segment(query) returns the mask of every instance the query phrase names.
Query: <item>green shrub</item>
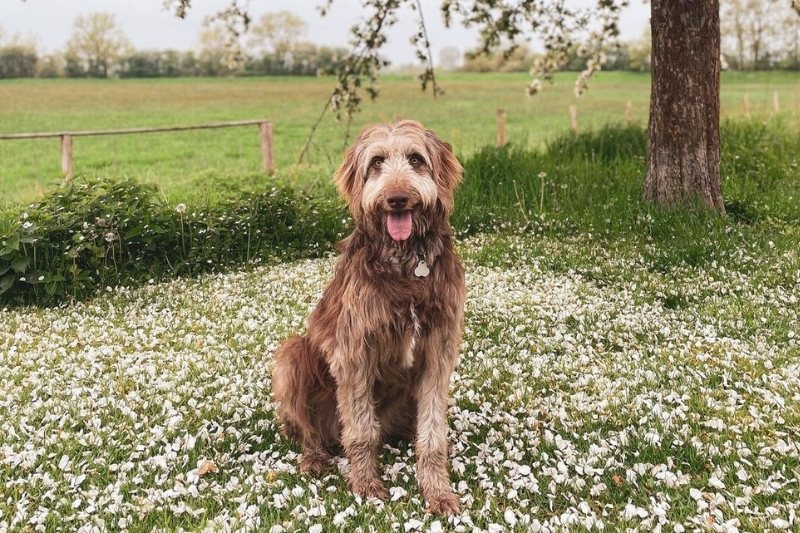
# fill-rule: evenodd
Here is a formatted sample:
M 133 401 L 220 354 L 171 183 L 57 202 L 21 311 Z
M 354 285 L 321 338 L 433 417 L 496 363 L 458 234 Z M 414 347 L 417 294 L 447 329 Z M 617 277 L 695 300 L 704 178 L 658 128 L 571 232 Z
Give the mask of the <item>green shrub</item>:
M 583 229 L 597 224 L 604 225 L 610 214 L 626 210 L 633 201 L 639 202 L 644 171 L 644 148 L 646 136 L 642 128 L 623 128 L 609 127 L 596 132 L 564 136 L 555 140 L 544 151 L 532 151 L 520 146 L 485 147 L 464 163 L 465 177 L 457 198 L 454 219 L 456 227 L 468 232 L 482 231 L 501 224 L 538 223 L 545 219 L 551 223 L 576 224 Z
M 702 261 L 716 241 L 708 236 L 725 240 L 730 223 L 763 227 L 753 233 L 737 232 L 742 238 L 772 240 L 775 226 L 797 225 L 800 220 L 800 180 L 797 175 L 800 137 L 777 122 L 764 123 L 723 123 L 721 172 L 728 219 L 705 212 L 688 210 L 664 210 L 642 201 L 646 137 L 645 129 L 615 127 L 558 138 L 540 152 L 514 146 L 484 148 L 464 162 L 465 180 L 457 195 L 452 225 L 461 235 L 521 226 L 531 231 L 563 234 L 584 233 L 612 242 L 640 239 L 657 244 L 664 253 L 664 263 Z M 283 187 L 260 193 L 235 192 L 233 198 L 177 209 L 157 194 L 155 188 L 130 182 L 99 182 L 77 183 L 50 195 L 22 212 L 0 213 L 0 303 L 53 303 L 85 297 L 104 287 L 196 273 L 254 260 L 315 256 L 331 249 L 331 245 L 348 231 L 348 217 L 342 203 L 326 192 L 313 200 Z
M 663 221 L 666 229 L 673 225 L 689 224 L 690 229 L 702 228 L 709 220 L 704 214 L 660 209 L 642 201 L 647 135 L 642 127 L 607 127 L 597 131 L 566 135 L 553 140 L 544 151 L 531 151 L 519 146 L 485 147 L 464 163 L 465 179 L 458 196 L 454 217 L 456 227 L 468 232 L 483 230 L 503 224 L 522 224 L 588 231 L 625 235 L 637 230 L 641 218 Z M 792 223 L 800 222 L 800 136 L 778 121 L 767 122 L 724 122 L 721 129 L 722 154 L 721 171 L 723 192 L 731 221 L 749 223 L 769 218 Z
M 262 193 L 247 193 L 235 199 L 204 206 L 167 205 L 158 195 L 155 187 L 129 182 L 100 181 L 74 184 L 51 194 L 12 217 L 0 217 L 0 303 L 52 303 L 85 297 L 106 286 L 178 275 L 190 275 L 227 265 L 278 256 L 282 258 L 312 256 L 322 253 L 345 231 L 341 209 L 337 206 L 301 198 L 287 189 L 278 188 Z

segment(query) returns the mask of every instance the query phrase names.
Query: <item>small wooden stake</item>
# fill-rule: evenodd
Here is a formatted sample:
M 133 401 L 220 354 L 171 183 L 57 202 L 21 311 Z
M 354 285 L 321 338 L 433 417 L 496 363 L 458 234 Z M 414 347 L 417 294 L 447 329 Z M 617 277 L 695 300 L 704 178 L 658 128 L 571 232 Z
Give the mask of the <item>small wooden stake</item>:
M 780 113 L 780 108 L 779 93 L 776 89 L 773 93 L 773 109 L 775 113 Z
M 626 125 L 630 127 L 632 123 L 632 103 L 629 99 L 626 103 L 625 110 L 625 117 Z
M 67 182 L 71 181 L 73 177 L 72 146 L 72 136 L 67 134 L 61 135 L 61 167 L 64 181 Z
M 578 112 L 576 104 L 571 104 L 569 107 L 570 118 L 571 122 L 571 129 L 573 133 L 577 133 L 579 128 L 578 125 Z
M 750 113 L 750 102 L 749 95 L 745 93 L 743 99 L 744 109 L 744 113 L 747 118 L 750 118 L 751 114 Z
M 506 137 L 506 113 L 504 109 L 497 109 L 496 115 L 497 113 L 496 122 L 497 130 L 496 143 L 498 147 L 504 146 L 507 142 Z
M 272 122 L 266 121 L 259 124 L 260 139 L 262 155 L 263 167 L 264 172 L 268 175 L 272 175 L 274 171 L 273 144 L 273 129 Z

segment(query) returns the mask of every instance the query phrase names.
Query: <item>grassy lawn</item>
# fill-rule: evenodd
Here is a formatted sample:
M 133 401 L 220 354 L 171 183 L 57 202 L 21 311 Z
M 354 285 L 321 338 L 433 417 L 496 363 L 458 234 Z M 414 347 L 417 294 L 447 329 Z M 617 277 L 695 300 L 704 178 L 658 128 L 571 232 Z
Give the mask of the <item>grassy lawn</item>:
M 800 285 L 798 248 L 747 242 L 711 253 L 703 266 L 665 264 L 649 245 L 609 248 L 589 235 L 555 238 L 522 231 L 473 236 L 459 245 L 467 267 L 469 292 L 461 362 L 451 385 L 450 426 L 452 479 L 465 511 L 451 521 L 427 514 L 415 483 L 413 454 L 410 447 L 384 448 L 383 476 L 394 497 L 388 503 L 360 502 L 345 489 L 342 460 L 321 480 L 298 475 L 296 449 L 278 435 L 270 392 L 270 354 L 284 336 L 299 331 L 332 269 L 331 259 L 310 260 L 110 292 L 89 302 L 58 309 L 0 311 L 0 372 L 5 378 L 0 404 L 2 443 L 0 450 L 0 528 L 73 530 L 82 525 L 136 531 L 232 527 L 278 531 L 374 527 L 378 530 L 518 530 L 604 528 L 608 530 L 796 529 L 800 498 Z M 208 460 L 219 470 L 200 475 Z
M 175 125 L 264 117 L 274 120 L 278 178 L 310 189 L 327 188 L 330 174 L 340 160 L 344 142 L 345 124 L 326 118 L 304 166 L 293 166 L 298 154 L 331 88 L 332 80 L 312 78 L 239 78 L 227 79 L 90 80 L 40 80 L 0 81 L 0 132 L 49 131 Z M 611 72 L 598 74 L 586 96 L 576 100 L 572 93 L 573 73 L 559 74 L 555 84 L 533 99 L 524 95 L 526 74 L 445 75 L 441 82 L 447 93 L 437 100 L 419 90 L 415 80 L 410 77 L 386 77 L 382 82 L 382 96 L 374 103 L 366 103 L 352 127 L 354 134 L 365 124 L 402 117 L 419 119 L 453 144 L 460 155 L 467 156 L 482 146 L 494 143 L 496 108 L 508 110 L 508 137 L 513 143 L 536 147 L 569 129 L 568 105 L 577 103 L 582 130 L 624 121 L 625 101 L 632 101 L 634 122 L 645 124 L 648 110 L 649 76 L 645 74 Z M 76 139 L 74 147 L 75 170 L 78 175 L 134 179 L 158 185 L 173 202 L 213 199 L 232 190 L 268 188 L 273 180 L 262 175 L 256 126 L 245 128 Z M 34 199 L 60 182 L 60 157 L 57 139 L 0 142 L 0 207 Z M 743 94 L 749 94 L 754 115 L 766 116 L 771 112 L 773 91 L 779 91 L 784 116 L 796 121 L 800 107 L 800 75 L 794 73 L 724 74 L 722 88 L 723 115 L 741 115 Z
M 724 172 L 730 217 L 653 210 L 639 201 L 642 130 L 616 130 L 554 142 L 549 153 L 501 150 L 482 150 L 465 163 L 470 176 L 459 196 L 460 251 L 467 268 L 468 299 L 461 362 L 451 384 L 450 426 L 452 480 L 464 512 L 449 520 L 427 514 L 415 483 L 413 451 L 407 445 L 383 450 L 383 477 L 393 496 L 390 502 L 359 501 L 346 490 L 343 459 L 321 480 L 297 474 L 297 450 L 278 435 L 271 398 L 271 354 L 283 337 L 300 331 L 332 270 L 332 257 L 286 262 L 104 291 L 91 299 L 55 308 L 13 307 L 0 310 L 0 374 L 5 378 L 0 403 L 0 529 L 72 530 L 81 527 L 135 531 L 159 529 L 330 530 L 521 530 L 604 529 L 608 531 L 794 530 L 800 508 L 800 229 L 796 139 L 789 130 L 729 125 Z
M 383 450 L 383 477 L 392 495 L 391 502 L 360 501 L 345 489 L 345 459 L 319 480 L 297 473 L 297 449 L 278 435 L 271 395 L 271 356 L 281 339 L 301 330 L 333 268 L 330 241 L 351 223 L 331 198 L 330 174 L 341 158 L 343 125 L 326 120 L 307 166 L 291 165 L 327 90 L 328 80 L 278 79 L 0 82 L 0 131 L 33 131 L 191 123 L 263 116 L 275 119 L 280 182 L 315 194 L 315 201 L 287 196 L 260 173 L 256 129 L 77 140 L 76 168 L 87 176 L 127 177 L 160 185 L 165 201 L 130 183 L 74 201 L 77 187 L 29 209 L 18 205 L 51 189 L 58 180 L 58 150 L 55 142 L 0 142 L 0 205 L 12 206 L 0 230 L 32 238 L 17 244 L 15 259 L 46 275 L 97 277 L 93 289 L 70 301 L 72 284 L 58 307 L 10 303 L 0 313 L 0 531 L 125 530 L 401 531 L 546 531 L 591 529 L 611 531 L 733 531 L 800 530 L 800 147 L 797 74 L 725 75 L 722 108 L 734 116 L 748 93 L 759 120 L 724 123 L 721 172 L 727 215 L 660 209 L 641 202 L 646 134 L 640 127 L 606 129 L 567 136 L 570 74 L 538 98 L 524 98 L 524 75 L 448 76 L 443 101 L 414 93 L 411 79 L 385 79 L 383 97 L 358 117 L 359 124 L 402 116 L 420 118 L 455 144 L 466 169 L 453 220 L 467 273 L 468 295 L 461 360 L 451 383 L 450 428 L 452 481 L 464 513 L 449 519 L 428 515 L 416 486 L 414 450 L 406 445 Z M 633 100 L 636 121 L 645 123 L 648 79 L 634 74 L 603 73 L 579 104 L 583 128 L 622 122 L 625 100 Z M 507 108 L 512 148 L 493 149 L 495 108 Z M 9 265 L 4 273 L 27 292 L 29 272 Z M 781 91 L 782 117 L 767 120 L 774 90 Z M 265 189 L 259 210 L 240 189 Z

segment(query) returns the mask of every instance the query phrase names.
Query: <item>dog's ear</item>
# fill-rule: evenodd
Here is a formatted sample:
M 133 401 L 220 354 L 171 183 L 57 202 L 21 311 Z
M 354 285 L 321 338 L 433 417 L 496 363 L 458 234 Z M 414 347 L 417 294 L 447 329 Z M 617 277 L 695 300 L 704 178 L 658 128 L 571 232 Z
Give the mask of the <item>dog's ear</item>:
M 344 160 L 334 175 L 333 179 L 339 193 L 347 203 L 352 212 L 354 201 L 357 196 L 360 185 L 357 153 L 356 152 L 356 147 L 351 147 L 346 150 Z M 352 213 L 355 217 L 356 213 Z
M 454 204 L 454 197 L 455 191 L 462 179 L 463 174 L 463 170 L 462 166 L 456 157 L 450 144 L 441 140 L 431 130 L 426 130 L 426 140 L 428 151 L 432 159 L 432 167 L 433 177 L 439 188 L 439 200 L 448 215 L 452 212 Z

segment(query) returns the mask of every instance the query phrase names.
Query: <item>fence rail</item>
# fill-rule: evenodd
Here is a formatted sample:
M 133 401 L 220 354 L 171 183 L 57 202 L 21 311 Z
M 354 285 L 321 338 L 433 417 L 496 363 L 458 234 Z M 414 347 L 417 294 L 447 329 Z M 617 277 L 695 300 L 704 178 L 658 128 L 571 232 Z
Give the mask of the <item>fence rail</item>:
M 65 180 L 69 181 L 73 174 L 72 141 L 74 137 L 117 135 L 166 132 L 235 127 L 254 125 L 259 126 L 259 137 L 261 146 L 263 169 L 265 173 L 270 174 L 274 173 L 273 139 L 274 140 L 273 126 L 271 121 L 264 119 L 221 122 L 197 125 L 125 128 L 120 129 L 46 132 L 16 133 L 0 133 L 0 140 L 14 140 L 52 138 L 61 138 L 61 165 Z

